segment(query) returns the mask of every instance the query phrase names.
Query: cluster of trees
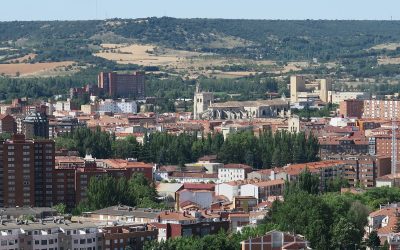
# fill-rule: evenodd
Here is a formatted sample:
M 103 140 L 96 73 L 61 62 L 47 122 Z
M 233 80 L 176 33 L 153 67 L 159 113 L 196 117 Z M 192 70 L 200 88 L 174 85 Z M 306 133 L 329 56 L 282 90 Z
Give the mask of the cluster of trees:
M 135 207 L 154 208 L 159 208 L 163 207 L 162 204 L 159 204 L 157 199 L 158 195 L 153 184 L 146 179 L 143 174 L 135 174 L 129 180 L 124 177 L 118 178 L 104 175 L 99 178 L 92 177 L 90 180 L 87 191 L 87 200 L 80 203 L 74 211 L 75 214 L 79 214 L 85 211 L 91 211 L 119 204 Z M 60 205 L 55 208 L 60 209 Z
M 148 136 L 145 136 L 143 145 L 139 144 L 133 136 L 122 140 L 116 140 L 114 136 L 102 131 L 98 128 L 93 131 L 87 128 L 80 128 L 71 133 L 56 139 L 56 147 L 79 151 L 80 155 L 91 154 L 97 158 L 136 158 L 141 161 L 158 163 L 159 164 L 183 164 L 196 161 L 199 157 L 210 154 L 216 154 L 221 162 L 228 163 L 242 163 L 247 164 L 256 168 L 269 168 L 273 166 L 283 166 L 289 163 L 299 163 L 316 161 L 319 147 L 317 138 L 312 135 L 307 136 L 303 133 L 292 134 L 285 132 L 278 132 L 274 134 L 271 131 L 261 132 L 258 138 L 251 131 L 229 135 L 225 141 L 222 134 L 218 133 L 214 135 L 209 134 L 199 139 L 196 135 L 185 133 L 176 136 L 165 133 L 153 133 Z
M 300 110 L 296 109 L 292 109 L 292 113 L 297 115 L 300 117 L 304 118 L 309 119 L 312 117 L 330 117 L 332 112 L 336 112 L 338 105 L 329 103 L 329 104 L 321 109 L 317 109 L 306 107 L 305 108 Z
M 312 135 L 307 136 L 303 133 L 292 134 L 285 131 L 277 132 L 274 135 L 271 131 L 261 132 L 259 138 L 255 137 L 253 133 L 249 132 L 238 133 L 230 135 L 228 137 L 224 142 L 218 154 L 218 158 L 225 163 L 231 162 L 238 163 L 244 163 L 259 168 L 269 168 L 273 166 L 283 166 L 290 163 L 300 163 L 317 161 L 319 147 L 317 138 Z

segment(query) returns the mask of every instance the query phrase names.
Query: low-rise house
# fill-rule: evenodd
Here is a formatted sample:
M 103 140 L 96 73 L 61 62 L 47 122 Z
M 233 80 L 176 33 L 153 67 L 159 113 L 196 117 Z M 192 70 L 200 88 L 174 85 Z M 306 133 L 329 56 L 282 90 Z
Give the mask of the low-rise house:
M 118 206 L 113 206 L 89 212 L 84 213 L 84 217 L 89 220 L 96 222 L 114 222 L 135 223 L 149 223 L 157 221 L 157 216 L 162 211 L 155 209 L 150 209 L 136 208 L 128 206 L 122 205 L 116 205 Z
M 167 204 L 171 207 L 173 207 L 175 206 L 176 198 L 176 193 L 180 190 L 184 188 L 184 184 L 180 183 L 160 183 L 156 186 L 156 190 L 160 198 Z
M 229 213 L 228 218 L 228 219 L 230 222 L 230 228 L 231 232 L 234 232 L 241 231 L 242 227 L 247 226 L 248 226 L 250 222 L 249 217 L 249 213 Z
M 271 169 L 265 169 L 261 170 L 255 171 L 249 173 L 247 176 L 248 179 L 258 179 L 263 181 L 272 179 L 271 178 L 271 173 L 274 171 Z
M 376 187 L 381 187 L 385 186 L 390 187 L 400 187 L 400 173 L 394 173 L 396 174 L 391 174 L 379 177 L 376 180 Z
M 382 243 L 389 239 L 394 233 L 395 226 L 400 216 L 400 209 L 397 204 L 390 204 L 385 206 L 380 209 L 369 214 L 368 219 L 368 233 L 373 232 L 371 231 L 376 230 L 379 237 Z
M 236 196 L 234 197 L 233 198 L 232 205 L 231 209 L 237 211 L 242 211 L 247 212 L 251 211 L 256 207 L 258 202 L 257 198 L 256 198 L 252 196 Z
M 169 176 L 169 180 L 171 181 L 175 181 L 179 183 L 216 183 L 218 180 L 218 175 L 216 174 L 197 173 L 179 172 L 174 172 Z
M 178 191 L 176 194 L 176 209 L 179 210 L 183 207 L 181 205 L 185 203 L 186 202 L 190 202 L 197 206 L 198 208 L 202 209 L 206 209 L 210 208 L 211 205 L 213 200 L 214 193 L 213 191 L 203 190 L 196 190 L 194 191 L 190 190 L 185 189 Z
M 0 217 L 1 221 L 3 219 L 7 220 L 8 219 L 13 220 L 17 219 L 21 217 L 32 216 L 33 218 L 40 219 L 57 215 L 57 211 L 55 209 L 47 207 L 2 207 L 4 208 L 0 208 Z

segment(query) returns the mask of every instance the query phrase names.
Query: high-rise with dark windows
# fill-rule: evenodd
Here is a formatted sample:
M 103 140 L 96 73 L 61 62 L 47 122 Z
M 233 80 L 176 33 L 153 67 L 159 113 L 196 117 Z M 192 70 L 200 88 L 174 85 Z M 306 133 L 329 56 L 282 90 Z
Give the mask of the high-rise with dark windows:
M 132 74 L 118 74 L 114 72 L 100 72 L 98 76 L 98 87 L 103 90 L 103 92 L 113 98 L 119 97 L 139 99 L 145 97 L 145 76 L 144 72 L 136 72 Z

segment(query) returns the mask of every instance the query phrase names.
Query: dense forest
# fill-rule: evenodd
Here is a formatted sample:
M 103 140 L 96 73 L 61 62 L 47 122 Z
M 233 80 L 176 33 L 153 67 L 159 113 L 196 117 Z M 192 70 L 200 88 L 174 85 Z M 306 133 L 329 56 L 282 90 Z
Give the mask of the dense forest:
M 270 168 L 274 166 L 283 166 L 289 163 L 300 163 L 318 161 L 317 157 L 319 148 L 317 138 L 311 135 L 307 137 L 304 133 L 292 134 L 285 132 L 278 132 L 273 135 L 271 131 L 263 132 L 258 138 L 251 132 L 236 133 L 229 136 L 224 140 L 222 134 L 218 133 L 214 135 L 208 134 L 199 139 L 194 135 L 184 133 L 177 136 L 166 133 L 154 133 L 145 137 L 143 145 L 139 144 L 133 136 L 122 140 L 116 140 L 114 136 L 106 132 L 102 132 L 99 127 L 96 131 L 85 128 L 81 128 L 72 133 L 56 139 L 56 147 L 72 150 L 76 150 L 83 156 L 88 153 L 92 154 L 95 158 L 136 158 L 140 161 L 162 164 L 174 164 L 183 166 L 183 164 L 197 161 L 199 157 L 210 154 L 216 154 L 220 162 L 227 163 L 242 163 L 247 164 L 255 168 Z

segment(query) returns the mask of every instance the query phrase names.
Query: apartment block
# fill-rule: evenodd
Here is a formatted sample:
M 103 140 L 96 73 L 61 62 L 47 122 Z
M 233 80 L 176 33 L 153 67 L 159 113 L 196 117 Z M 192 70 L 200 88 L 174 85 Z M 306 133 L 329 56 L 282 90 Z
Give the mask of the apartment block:
M 1 157 L 0 166 L 0 178 L 2 181 L 0 187 L 0 206 L 6 206 L 10 207 L 17 206 L 52 206 L 52 178 L 55 153 L 54 142 L 49 140 L 26 140 L 24 135 L 19 134 L 15 134 L 11 140 L 2 141 L 0 144 L 0 153 Z
M 132 249 L 143 249 L 145 241 L 157 240 L 158 232 L 156 228 L 145 225 L 126 225 L 124 226 L 117 226 L 107 227 L 101 228 L 104 236 L 104 250 L 123 249 L 131 248 Z
M 82 249 L 93 250 L 102 249 L 103 245 L 103 237 L 102 230 L 98 228 L 95 224 L 87 222 L 74 223 L 58 219 L 53 221 L 29 222 L 26 221 L 4 222 L 4 220 L 0 226 L 0 250 L 21 249 L 31 250 L 42 249 L 64 249 L 77 250 Z
M 115 101 L 110 99 L 106 99 L 105 101 L 101 101 L 98 106 L 99 106 L 98 111 L 101 112 L 106 112 L 117 113 L 115 114 L 121 113 L 136 114 L 137 112 L 137 103 L 134 101 L 128 101 L 124 99 L 123 99 L 119 101 Z
M 353 99 L 348 99 L 350 100 L 345 100 L 341 102 L 340 101 L 339 107 L 340 111 L 339 114 L 345 117 L 352 117 L 361 118 L 363 114 L 364 106 L 364 102 L 363 100 Z
M 399 119 L 400 117 L 400 101 L 398 100 L 365 100 L 364 103 L 363 118 L 375 118 L 386 119 L 388 120 L 393 118 L 395 119 Z
M 98 87 L 111 97 L 113 98 L 117 97 L 136 98 L 145 98 L 145 74 L 142 72 L 136 72 L 132 74 L 118 74 L 114 72 L 100 72 L 98 76 Z

